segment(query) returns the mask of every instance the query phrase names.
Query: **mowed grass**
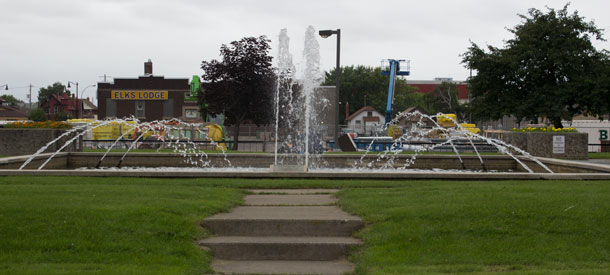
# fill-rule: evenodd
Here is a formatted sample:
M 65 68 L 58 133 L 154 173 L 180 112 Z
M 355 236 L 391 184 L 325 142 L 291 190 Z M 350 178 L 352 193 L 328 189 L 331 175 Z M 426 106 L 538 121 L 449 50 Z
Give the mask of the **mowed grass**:
M 198 224 L 205 216 L 230 209 L 241 201 L 243 193 L 237 189 L 202 187 L 179 182 L 167 182 L 143 179 L 122 179 L 51 177 L 5 177 L 0 180 L 0 274 L 204 274 L 209 271 L 210 255 L 197 247 L 195 240 L 203 238 L 206 233 Z
M 342 209 L 363 217 L 367 227 L 356 235 L 365 241 L 364 247 L 354 252 L 350 258 L 357 264 L 356 274 L 489 274 L 493 273 L 526 274 L 610 274 L 610 181 L 423 181 L 280 179 L 170 179 L 136 178 L 48 177 L 0 177 L 0 274 L 209 274 L 210 254 L 200 250 L 194 242 L 208 234 L 197 225 L 206 216 L 229 209 L 240 202 L 245 188 L 342 188 L 338 195 Z
M 597 152 L 593 153 L 588 153 L 588 157 L 591 159 L 610 159 L 610 152 Z
M 345 189 L 339 194 L 342 208 L 363 218 L 367 224 L 366 228 L 358 234 L 365 242 L 364 248 L 353 255 L 358 274 L 416 274 L 467 273 L 486 274 L 502 272 L 513 274 L 610 274 L 610 181 L 522 181 L 497 181 L 493 182 L 423 182 L 406 183 L 404 187 Z

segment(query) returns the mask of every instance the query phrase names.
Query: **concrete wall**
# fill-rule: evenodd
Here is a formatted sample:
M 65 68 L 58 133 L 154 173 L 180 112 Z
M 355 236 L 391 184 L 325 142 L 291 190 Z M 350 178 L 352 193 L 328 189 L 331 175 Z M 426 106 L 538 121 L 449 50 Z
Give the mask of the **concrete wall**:
M 507 132 L 503 134 L 502 140 L 517 147 L 526 151 L 534 156 L 542 157 L 568 159 L 588 159 L 588 134 L 584 133 L 556 133 L 534 132 L 519 133 L 517 132 Z M 563 153 L 560 153 L 561 144 L 554 144 L 554 136 L 563 136 L 564 141 L 563 146 Z
M 8 156 L 23 155 L 34 153 L 49 142 L 60 136 L 68 130 L 60 129 L 26 129 L 20 128 L 16 129 L 10 128 L 0 128 L 0 155 Z M 77 134 L 73 133 L 53 144 L 46 150 L 43 152 L 55 152 L 60 148 L 70 139 Z M 70 152 L 82 151 L 82 138 L 79 139 L 61 151 Z

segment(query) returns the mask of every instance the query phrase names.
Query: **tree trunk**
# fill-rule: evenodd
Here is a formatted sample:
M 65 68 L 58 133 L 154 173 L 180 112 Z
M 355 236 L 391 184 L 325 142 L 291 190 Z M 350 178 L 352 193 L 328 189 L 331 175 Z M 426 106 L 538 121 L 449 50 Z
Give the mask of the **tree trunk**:
M 241 121 L 239 121 L 233 126 L 235 127 L 233 139 L 233 147 L 232 149 L 236 151 L 238 150 L 239 134 L 240 127 Z
M 563 128 L 562 121 L 560 117 L 553 117 L 555 118 L 551 118 L 551 121 L 554 127 L 557 128 Z

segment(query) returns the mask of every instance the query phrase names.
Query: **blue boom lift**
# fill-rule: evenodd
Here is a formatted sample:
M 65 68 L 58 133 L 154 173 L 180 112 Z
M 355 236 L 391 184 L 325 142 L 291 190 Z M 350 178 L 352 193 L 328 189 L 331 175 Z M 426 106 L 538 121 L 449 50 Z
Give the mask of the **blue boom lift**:
M 410 61 L 406 60 L 386 59 L 388 60 L 382 60 L 381 66 L 382 70 L 381 75 L 390 75 L 387 103 L 385 117 L 385 122 L 386 126 L 390 123 L 393 118 L 392 108 L 394 101 L 394 95 L 395 79 L 396 75 L 410 75 Z M 389 62 L 386 66 L 385 62 Z

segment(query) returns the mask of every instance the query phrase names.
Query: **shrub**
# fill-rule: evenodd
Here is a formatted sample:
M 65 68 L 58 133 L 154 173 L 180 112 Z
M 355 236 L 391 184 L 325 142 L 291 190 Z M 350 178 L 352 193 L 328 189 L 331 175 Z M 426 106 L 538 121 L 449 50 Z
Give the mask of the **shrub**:
M 29 112 L 28 119 L 37 122 L 45 121 L 47 120 L 45 112 L 41 109 L 40 108 L 37 108 L 33 109 Z

